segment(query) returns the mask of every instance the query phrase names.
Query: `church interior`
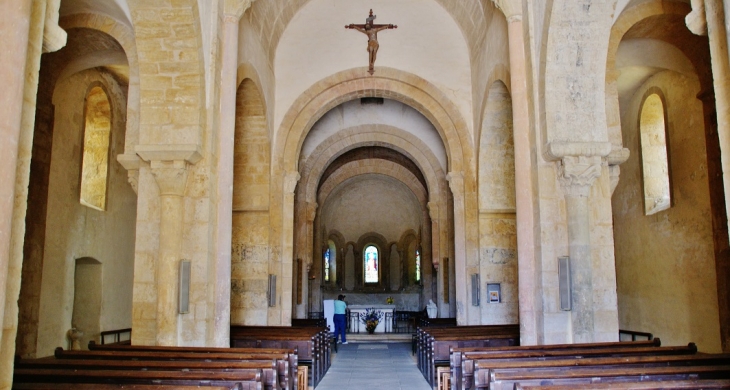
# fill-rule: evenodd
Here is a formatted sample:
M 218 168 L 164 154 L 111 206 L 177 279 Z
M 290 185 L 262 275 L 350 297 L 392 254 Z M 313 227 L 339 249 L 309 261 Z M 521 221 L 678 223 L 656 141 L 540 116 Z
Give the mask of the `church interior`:
M 323 301 L 345 294 L 349 305 L 394 304 L 397 311 L 420 311 L 433 301 L 441 318 L 455 318 L 458 326 L 519 324 L 520 346 L 619 341 L 619 330 L 651 332 L 669 346 L 695 342 L 700 352 L 730 353 L 730 244 L 728 233 L 730 182 L 730 14 L 727 0 L 6 0 L 0 5 L 0 74 L 5 90 L 0 99 L 0 342 L 0 389 L 12 387 L 14 359 L 52 356 L 56 347 L 69 345 L 69 331 L 78 332 L 82 347 L 105 331 L 130 328 L 132 345 L 229 347 L 231 325 L 285 326 L 323 311 Z

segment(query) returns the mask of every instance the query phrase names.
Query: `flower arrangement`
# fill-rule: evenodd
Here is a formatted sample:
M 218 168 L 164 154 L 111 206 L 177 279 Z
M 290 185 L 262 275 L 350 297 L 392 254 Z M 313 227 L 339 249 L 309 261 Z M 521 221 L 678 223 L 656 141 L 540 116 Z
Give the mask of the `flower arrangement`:
M 373 333 L 379 322 L 383 317 L 383 312 L 372 308 L 368 308 L 365 312 L 360 314 L 360 320 L 366 327 L 367 333 Z
M 388 296 L 386 299 L 386 303 L 389 304 L 393 304 L 394 300 L 393 300 L 392 296 Z

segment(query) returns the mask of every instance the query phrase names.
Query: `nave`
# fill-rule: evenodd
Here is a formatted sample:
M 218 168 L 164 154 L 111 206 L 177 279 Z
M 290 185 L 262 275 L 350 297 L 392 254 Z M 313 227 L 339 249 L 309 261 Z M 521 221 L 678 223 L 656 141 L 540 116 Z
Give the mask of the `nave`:
M 346 345 L 339 344 L 337 353 L 333 354 L 331 367 L 317 387 L 317 390 L 352 390 L 387 389 L 430 390 L 428 384 L 417 368 L 415 358 L 411 353 L 411 343 L 360 343 L 351 341 Z

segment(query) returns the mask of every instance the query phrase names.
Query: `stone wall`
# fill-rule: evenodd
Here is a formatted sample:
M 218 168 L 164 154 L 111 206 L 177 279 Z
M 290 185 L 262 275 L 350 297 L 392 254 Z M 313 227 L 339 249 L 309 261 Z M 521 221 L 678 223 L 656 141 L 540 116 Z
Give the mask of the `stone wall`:
M 232 253 L 231 324 L 262 325 L 267 324 L 267 312 L 268 306 L 267 295 L 269 268 L 269 201 L 270 149 L 263 103 L 258 89 L 250 79 L 246 79 L 239 87 L 237 95 L 235 144 L 234 149 L 234 168 Z
M 621 178 L 613 198 L 619 317 L 621 328 L 649 332 L 662 339 L 665 345 L 678 345 L 695 341 L 702 352 L 720 352 L 720 346 L 716 279 L 711 218 L 702 102 L 696 98 L 700 86 L 697 79 L 669 71 L 664 71 L 647 80 L 635 93 L 622 118 L 623 143 L 631 150 L 631 157 L 621 168 Z M 670 208 L 649 216 L 644 214 L 638 118 L 643 100 L 652 88 L 660 90 L 666 99 L 667 139 L 673 201 Z
M 84 102 L 90 85 L 101 85 L 107 93 L 112 107 L 112 133 L 108 155 L 113 156 L 122 153 L 124 142 L 126 96 L 124 91 L 109 74 L 89 69 L 60 82 L 54 95 L 55 113 L 52 156 L 48 188 L 48 210 L 42 272 L 37 352 L 38 356 L 50 355 L 55 347 L 67 345 L 65 333 L 71 326 L 74 292 L 74 272 L 77 258 L 92 258 L 102 264 L 102 310 L 98 320 L 100 331 L 131 327 L 132 321 L 132 287 L 135 238 L 136 196 L 128 182 L 126 172 L 120 164 L 110 158 L 106 210 L 102 211 L 81 205 L 79 200 L 80 168 L 83 148 Z M 97 339 L 99 335 L 90 332 L 85 337 Z

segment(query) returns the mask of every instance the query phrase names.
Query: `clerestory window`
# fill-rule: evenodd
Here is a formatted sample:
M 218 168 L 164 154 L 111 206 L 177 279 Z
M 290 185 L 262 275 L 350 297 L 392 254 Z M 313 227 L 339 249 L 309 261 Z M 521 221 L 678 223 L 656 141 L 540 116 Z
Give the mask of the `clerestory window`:
M 106 203 L 109 145 L 111 126 L 111 108 L 107 94 L 102 88 L 97 86 L 90 89 L 86 98 L 85 116 L 80 199 L 80 204 L 99 210 L 104 210 Z
M 663 100 L 656 92 L 646 98 L 642 106 L 640 117 L 640 135 L 645 215 L 651 215 L 671 207 L 670 181 L 667 145 L 667 132 L 665 120 L 665 109 Z

